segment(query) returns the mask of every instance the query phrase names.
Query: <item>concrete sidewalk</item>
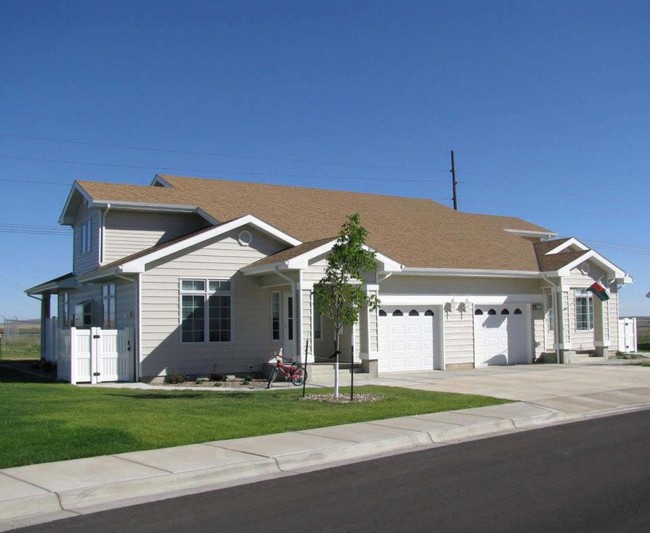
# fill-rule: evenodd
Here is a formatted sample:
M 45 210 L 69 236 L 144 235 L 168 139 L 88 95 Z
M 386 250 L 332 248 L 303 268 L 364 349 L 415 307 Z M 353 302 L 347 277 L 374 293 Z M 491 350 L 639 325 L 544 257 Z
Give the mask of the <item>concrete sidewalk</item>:
M 304 472 L 386 455 L 445 445 L 465 440 L 642 409 L 650 409 L 650 369 L 622 367 L 604 369 L 530 365 L 526 367 L 508 367 L 492 372 L 488 369 L 454 373 L 426 372 L 388 375 L 375 379 L 373 383 L 424 389 L 483 394 L 521 400 L 515 403 L 458 411 L 412 416 L 257 437 L 220 441 L 170 448 L 19 467 L 0 470 L 0 531 L 77 515 Z

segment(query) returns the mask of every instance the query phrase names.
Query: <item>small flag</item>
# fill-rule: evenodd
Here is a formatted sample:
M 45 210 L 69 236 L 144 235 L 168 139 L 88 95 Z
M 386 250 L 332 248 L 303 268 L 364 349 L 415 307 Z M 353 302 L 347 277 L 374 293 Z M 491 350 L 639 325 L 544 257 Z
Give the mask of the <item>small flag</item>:
M 590 287 L 585 290 L 592 292 L 596 296 L 602 301 L 606 301 L 609 300 L 609 296 L 604 286 L 598 282 L 594 282 Z

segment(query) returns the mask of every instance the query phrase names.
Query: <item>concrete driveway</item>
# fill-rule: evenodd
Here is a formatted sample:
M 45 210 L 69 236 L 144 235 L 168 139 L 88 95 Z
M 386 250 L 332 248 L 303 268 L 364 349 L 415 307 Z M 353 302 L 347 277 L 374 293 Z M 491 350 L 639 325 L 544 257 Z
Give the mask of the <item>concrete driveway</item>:
M 439 371 L 419 372 L 386 373 L 377 378 L 368 380 L 369 384 L 392 386 L 425 390 L 485 395 L 526 402 L 546 407 L 568 409 L 576 413 L 589 411 L 595 408 L 619 407 L 650 402 L 650 368 L 630 365 L 522 365 L 520 366 L 490 367 L 474 370 L 443 372 Z

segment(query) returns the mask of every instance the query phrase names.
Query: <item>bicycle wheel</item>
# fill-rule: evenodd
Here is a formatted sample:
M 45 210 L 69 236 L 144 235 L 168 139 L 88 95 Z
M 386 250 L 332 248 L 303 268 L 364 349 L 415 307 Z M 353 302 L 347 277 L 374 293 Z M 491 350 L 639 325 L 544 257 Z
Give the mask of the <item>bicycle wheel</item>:
M 277 367 L 275 367 L 271 372 L 268 379 L 267 384 L 267 389 L 271 387 L 272 383 L 277 379 L 278 373 L 279 372 Z
M 303 384 L 307 379 L 307 371 L 303 368 L 297 368 L 291 377 L 291 382 L 292 382 L 294 386 L 299 386 Z

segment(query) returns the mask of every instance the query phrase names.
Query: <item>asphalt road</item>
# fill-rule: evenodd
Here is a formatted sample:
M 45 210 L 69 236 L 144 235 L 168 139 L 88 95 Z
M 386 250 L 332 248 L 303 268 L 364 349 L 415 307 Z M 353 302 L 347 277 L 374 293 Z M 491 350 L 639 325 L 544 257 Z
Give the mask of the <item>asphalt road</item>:
M 67 519 L 20 530 L 35 532 L 217 532 L 285 531 L 334 532 L 362 531 L 455 532 L 599 532 L 650 531 L 650 410 L 628 414 L 480 440 L 201 494 Z

